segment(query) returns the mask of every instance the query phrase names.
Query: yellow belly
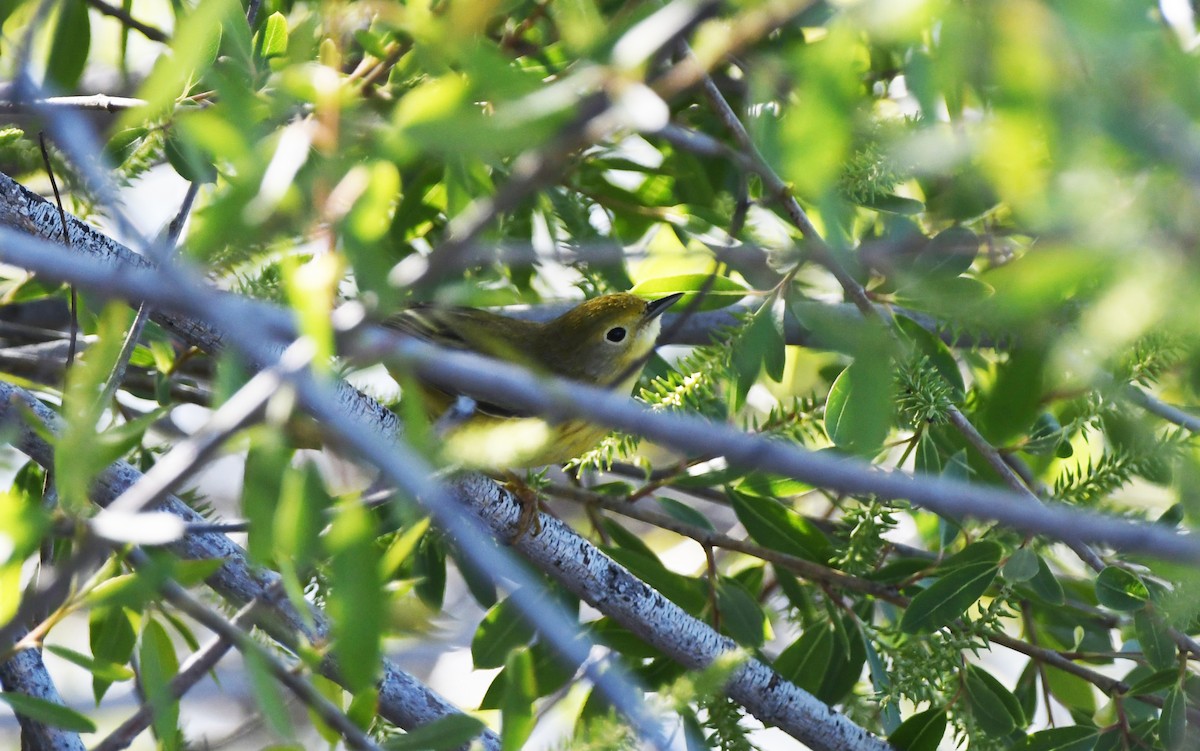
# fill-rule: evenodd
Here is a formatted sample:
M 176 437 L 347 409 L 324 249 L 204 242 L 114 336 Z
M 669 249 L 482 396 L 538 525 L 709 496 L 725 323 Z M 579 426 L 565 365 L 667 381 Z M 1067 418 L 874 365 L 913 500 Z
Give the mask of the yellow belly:
M 497 418 L 484 415 L 474 415 L 462 424 L 449 430 L 444 437 L 444 455 L 448 460 L 466 467 L 481 469 L 517 469 L 564 463 L 591 449 L 609 433 L 606 427 L 579 420 L 572 420 L 552 425 L 540 418 Z

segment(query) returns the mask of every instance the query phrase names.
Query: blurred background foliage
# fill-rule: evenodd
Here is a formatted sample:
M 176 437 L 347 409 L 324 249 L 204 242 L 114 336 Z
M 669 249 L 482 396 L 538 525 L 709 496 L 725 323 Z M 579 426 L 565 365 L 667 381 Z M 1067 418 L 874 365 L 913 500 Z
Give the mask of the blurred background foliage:
M 265 1 L 250 10 L 231 0 L 124 0 L 132 25 L 99 0 L 0 2 L 0 67 L 14 92 L 22 58 L 49 93 L 135 97 L 106 111 L 90 109 L 112 176 L 128 188 L 125 210 L 156 232 L 175 214 L 185 181 L 202 185 L 180 249 L 218 285 L 294 307 L 305 332 L 328 344 L 330 309 L 352 297 L 380 316 L 415 302 L 485 306 L 541 303 L 631 289 L 650 296 L 700 291 L 700 308 L 736 313 L 711 330 L 712 346 L 671 347 L 649 367 L 636 394 L 654 410 L 686 410 L 813 449 L 850 453 L 888 468 L 1002 486 L 997 459 L 1040 497 L 1188 527 L 1200 516 L 1200 459 L 1190 429 L 1144 409 L 1145 395 L 1181 406 L 1200 403 L 1199 317 L 1182 307 L 1200 283 L 1200 94 L 1194 9 L 1188 1 L 938 0 L 668 4 L 699 16 L 685 31 L 692 53 L 672 43 L 663 3 L 598 0 Z M 567 469 L 531 476 L 554 510 L 646 582 L 901 750 L 1196 748 L 1198 595 L 1194 569 L 1101 550 L 1103 570 L 1091 571 L 1065 545 L 727 465 L 715 456 L 680 456 L 617 433 Z M 328 605 L 352 695 L 330 694 L 363 719 L 380 650 L 445 629 L 443 606 L 475 602 L 474 680 L 492 685 L 470 711 L 499 727 L 515 749 L 548 717 L 568 718 L 552 741 L 583 749 L 633 743 L 530 629 L 513 627 L 513 606 L 475 571 L 456 569 L 454 549 L 413 512 L 364 514 L 355 496 L 276 425 L 259 426 L 235 441 L 247 481 L 224 514 L 251 519 L 248 548 L 256 561 L 282 570 L 292 594 Z M 161 421 L 184 403 L 217 404 L 247 377 L 231 358 L 186 351 L 151 324 L 116 400 L 102 407 L 113 441 L 88 440 L 100 413 L 88 408 L 108 373 L 129 319 L 83 292 L 79 322 L 90 346 L 65 387 L 45 362 L 32 374 L 8 328 L 3 369 L 64 407 L 71 458 L 56 473 L 62 506 L 42 512 L 43 472 L 21 466 L 1 514 L 23 533 L 0 574 L 9 603 L 19 601 L 19 571 L 56 516 L 87 513 L 81 498 L 93 473 L 120 455 L 148 468 L 175 438 Z M 794 748 L 632 634 L 595 614 L 580 617 L 716 749 Z M 149 596 L 110 600 L 81 591 L 74 603 L 87 617 L 97 702 L 141 649 L 175 654 L 170 635 L 190 628 Z M 2 279 L 6 320 L 60 331 L 66 291 L 9 268 Z M 14 105 L 0 134 L 0 169 L 33 189 L 49 194 L 32 110 Z M 70 212 L 112 229 L 112 214 L 53 143 L 49 156 Z M 864 317 L 847 304 L 846 282 L 890 314 Z M 718 531 L 744 544 L 686 543 L 666 521 L 702 540 Z M 396 390 L 368 372 L 355 383 L 391 400 Z M 180 747 L 171 722 L 155 725 L 159 744 Z M 284 741 L 297 731 L 285 716 L 267 730 Z M 414 432 L 430 435 L 415 410 L 400 409 Z M 953 424 L 958 411 L 987 444 Z M 712 75 L 698 80 L 689 53 Z M 1037 649 L 1084 669 L 1066 670 Z

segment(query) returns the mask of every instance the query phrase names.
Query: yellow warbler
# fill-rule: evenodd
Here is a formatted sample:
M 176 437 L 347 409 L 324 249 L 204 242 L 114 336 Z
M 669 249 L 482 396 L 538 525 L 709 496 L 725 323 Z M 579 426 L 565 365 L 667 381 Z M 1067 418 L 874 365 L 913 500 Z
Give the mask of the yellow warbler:
M 446 347 L 460 349 L 521 364 L 535 371 L 627 393 L 640 376 L 646 356 L 653 349 L 660 331 L 660 315 L 683 295 L 675 294 L 649 302 L 629 293 L 618 293 L 587 300 L 555 319 L 545 323 L 514 319 L 479 309 L 420 306 L 405 310 L 385 321 L 386 326 Z M 576 419 L 554 424 L 502 404 L 476 402 L 473 410 L 445 433 L 447 456 L 456 462 L 477 468 L 509 469 L 565 462 L 592 448 L 607 434 L 608 428 Z M 460 395 L 431 381 L 420 383 L 428 412 L 435 417 L 444 415 Z

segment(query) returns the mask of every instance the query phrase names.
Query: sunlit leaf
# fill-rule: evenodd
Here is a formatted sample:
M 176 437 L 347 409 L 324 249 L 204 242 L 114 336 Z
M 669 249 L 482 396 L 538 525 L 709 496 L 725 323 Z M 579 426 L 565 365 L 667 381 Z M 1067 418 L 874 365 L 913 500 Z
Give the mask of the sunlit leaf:
M 23 693 L 12 691 L 2 691 L 0 695 L 0 701 L 9 705 L 13 711 L 40 723 L 78 733 L 96 733 L 96 725 L 87 717 L 65 706 Z

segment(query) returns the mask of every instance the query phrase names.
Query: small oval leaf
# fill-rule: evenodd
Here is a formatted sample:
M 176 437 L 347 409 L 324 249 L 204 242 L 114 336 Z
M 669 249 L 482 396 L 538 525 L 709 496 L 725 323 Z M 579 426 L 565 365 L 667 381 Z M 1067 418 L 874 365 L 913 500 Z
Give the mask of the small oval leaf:
M 1114 610 L 1123 611 L 1133 611 L 1142 610 L 1149 598 L 1149 592 L 1144 582 L 1136 575 L 1122 568 L 1108 565 L 1097 577 L 1095 588 L 1098 601 L 1103 605 Z
M 1007 581 L 1015 583 L 1030 581 L 1039 571 L 1038 556 L 1027 548 L 1021 548 L 1014 552 L 1005 563 L 1002 568 L 1002 575 Z

